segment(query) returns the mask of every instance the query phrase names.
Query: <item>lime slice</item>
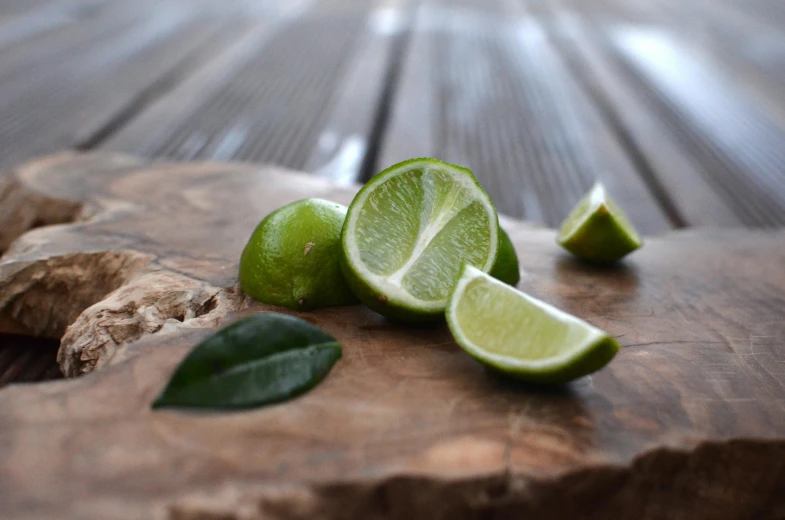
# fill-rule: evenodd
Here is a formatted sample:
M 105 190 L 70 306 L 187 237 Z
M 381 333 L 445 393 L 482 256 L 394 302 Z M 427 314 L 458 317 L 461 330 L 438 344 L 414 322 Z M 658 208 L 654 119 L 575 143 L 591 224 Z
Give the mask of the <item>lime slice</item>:
M 451 298 L 446 312 L 447 322 L 455 340 L 465 351 L 488 367 L 527 381 L 545 383 L 563 383 L 591 373 L 605 366 L 619 350 L 619 343 L 603 331 L 542 301 L 525 294 L 470 266 L 466 266 Z
M 505 231 L 500 228 L 500 235 L 499 250 L 496 261 L 490 273 L 490 275 L 499 280 L 510 285 L 515 286 L 520 280 L 519 262 L 513 245 L 509 237 Z
M 288 204 L 271 213 L 261 221 L 252 234 L 242 253 L 239 268 L 240 285 L 246 294 L 263 303 L 303 310 L 353 303 L 357 301 L 344 279 L 339 266 L 341 232 L 347 208 L 339 204 L 320 199 L 305 199 Z
M 493 204 L 470 170 L 433 159 L 422 158 L 402 162 L 380 173 L 362 188 L 349 207 L 342 234 L 343 255 L 340 263 L 347 282 L 362 302 L 383 315 L 396 319 L 417 321 L 437 318 L 443 314 L 450 294 L 459 276 L 462 264 L 467 263 L 487 272 L 492 268 L 496 259 L 499 242 L 498 218 Z
M 602 184 L 596 183 L 592 189 L 582 198 L 561 226 L 557 240 L 560 245 L 581 259 L 594 262 L 611 262 L 616 261 L 643 245 L 639 235 L 622 210 L 608 194 Z

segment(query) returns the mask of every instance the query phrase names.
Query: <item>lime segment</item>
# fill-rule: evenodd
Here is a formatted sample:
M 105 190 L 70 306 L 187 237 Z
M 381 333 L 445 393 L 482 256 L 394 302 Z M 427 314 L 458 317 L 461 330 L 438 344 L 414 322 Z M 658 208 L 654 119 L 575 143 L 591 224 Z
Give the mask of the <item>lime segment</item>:
M 560 245 L 581 259 L 594 262 L 615 262 L 643 245 L 641 238 L 622 210 L 608 194 L 602 184 L 596 183 L 592 189 L 582 198 L 561 226 L 557 240 Z
M 350 206 L 342 232 L 343 256 L 341 266 L 351 288 L 366 305 L 387 316 L 407 320 L 431 319 L 442 315 L 449 296 L 458 278 L 462 264 L 467 263 L 487 272 L 495 263 L 499 242 L 498 220 L 494 206 L 471 172 L 464 168 L 432 159 L 414 159 L 396 165 L 379 174 L 362 188 Z
M 525 294 L 470 266 L 466 266 L 447 307 L 446 318 L 455 341 L 469 354 L 488 367 L 527 381 L 546 383 L 564 383 L 599 370 L 613 358 L 619 349 L 618 342 L 603 331 L 542 301 Z

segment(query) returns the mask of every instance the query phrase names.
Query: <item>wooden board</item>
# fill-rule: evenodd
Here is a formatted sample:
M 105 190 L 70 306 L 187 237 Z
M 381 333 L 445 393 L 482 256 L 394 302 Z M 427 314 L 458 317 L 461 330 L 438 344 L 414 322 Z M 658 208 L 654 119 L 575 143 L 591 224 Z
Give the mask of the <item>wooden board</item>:
M 602 269 L 577 263 L 556 248 L 552 231 L 505 220 L 525 272 L 520 287 L 613 333 L 625 347 L 608 368 L 563 388 L 543 389 L 505 381 L 486 371 L 455 346 L 444 326 L 414 329 L 394 326 L 360 305 L 299 314 L 340 339 L 345 355 L 322 385 L 309 394 L 289 403 L 245 413 L 150 412 L 149 405 L 185 353 L 216 326 L 247 314 L 273 309 L 245 299 L 235 284 L 238 257 L 245 240 L 259 219 L 283 203 L 305 197 L 322 197 L 346 203 L 354 192 L 315 178 L 273 168 L 231 164 L 146 164 L 126 156 L 62 154 L 19 167 L 2 186 L 6 199 L 24 202 L 0 213 L 0 230 L 22 218 L 17 235 L 37 223 L 62 223 L 35 228 L 15 240 L 0 261 L 0 332 L 63 337 L 59 357 L 63 370 L 75 379 L 5 387 L 0 394 L 0 517 L 24 519 L 303 519 L 506 518 L 777 519 L 785 516 L 785 232 L 737 230 L 679 232 L 651 239 L 621 267 Z

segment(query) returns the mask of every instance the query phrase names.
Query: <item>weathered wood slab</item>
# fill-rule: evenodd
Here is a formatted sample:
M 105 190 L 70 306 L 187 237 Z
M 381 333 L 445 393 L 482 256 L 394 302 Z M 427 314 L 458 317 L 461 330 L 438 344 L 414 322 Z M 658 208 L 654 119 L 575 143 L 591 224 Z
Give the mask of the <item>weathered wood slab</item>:
M 521 287 L 615 334 L 625 347 L 607 369 L 560 389 L 544 390 L 500 380 L 458 350 L 443 326 L 415 329 L 396 327 L 360 305 L 299 314 L 336 336 L 344 345 L 344 356 L 324 383 L 313 392 L 290 403 L 246 413 L 221 414 L 149 411 L 149 405 L 183 355 L 214 327 L 242 315 L 271 309 L 246 300 L 234 285 L 238 257 L 246 238 L 262 215 L 291 200 L 313 195 L 347 203 L 353 192 L 313 178 L 269 168 L 230 164 L 147 164 L 122 156 L 64 154 L 25 165 L 8 178 L 0 225 L 19 234 L 38 223 L 75 221 L 33 229 L 14 241 L 0 261 L 0 331 L 63 337 L 59 358 L 64 371 L 76 379 L 8 387 L 0 391 L 0 518 L 240 519 L 405 518 L 777 519 L 785 513 L 785 231 L 685 231 L 651 239 L 620 268 L 600 269 L 579 264 L 558 251 L 551 231 L 505 221 L 525 270 Z

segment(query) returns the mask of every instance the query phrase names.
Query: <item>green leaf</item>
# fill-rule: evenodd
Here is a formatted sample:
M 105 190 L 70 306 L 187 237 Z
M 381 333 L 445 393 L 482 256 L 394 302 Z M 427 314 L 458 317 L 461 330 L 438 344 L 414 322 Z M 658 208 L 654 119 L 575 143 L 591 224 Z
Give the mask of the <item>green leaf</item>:
M 299 395 L 313 388 L 327 375 L 334 364 L 341 356 L 341 345 L 332 337 L 308 322 L 291 316 L 272 312 L 250 316 L 221 330 L 195 347 L 176 369 L 167 386 L 153 404 L 152 408 L 177 407 L 232 409 L 250 408 L 283 401 Z

